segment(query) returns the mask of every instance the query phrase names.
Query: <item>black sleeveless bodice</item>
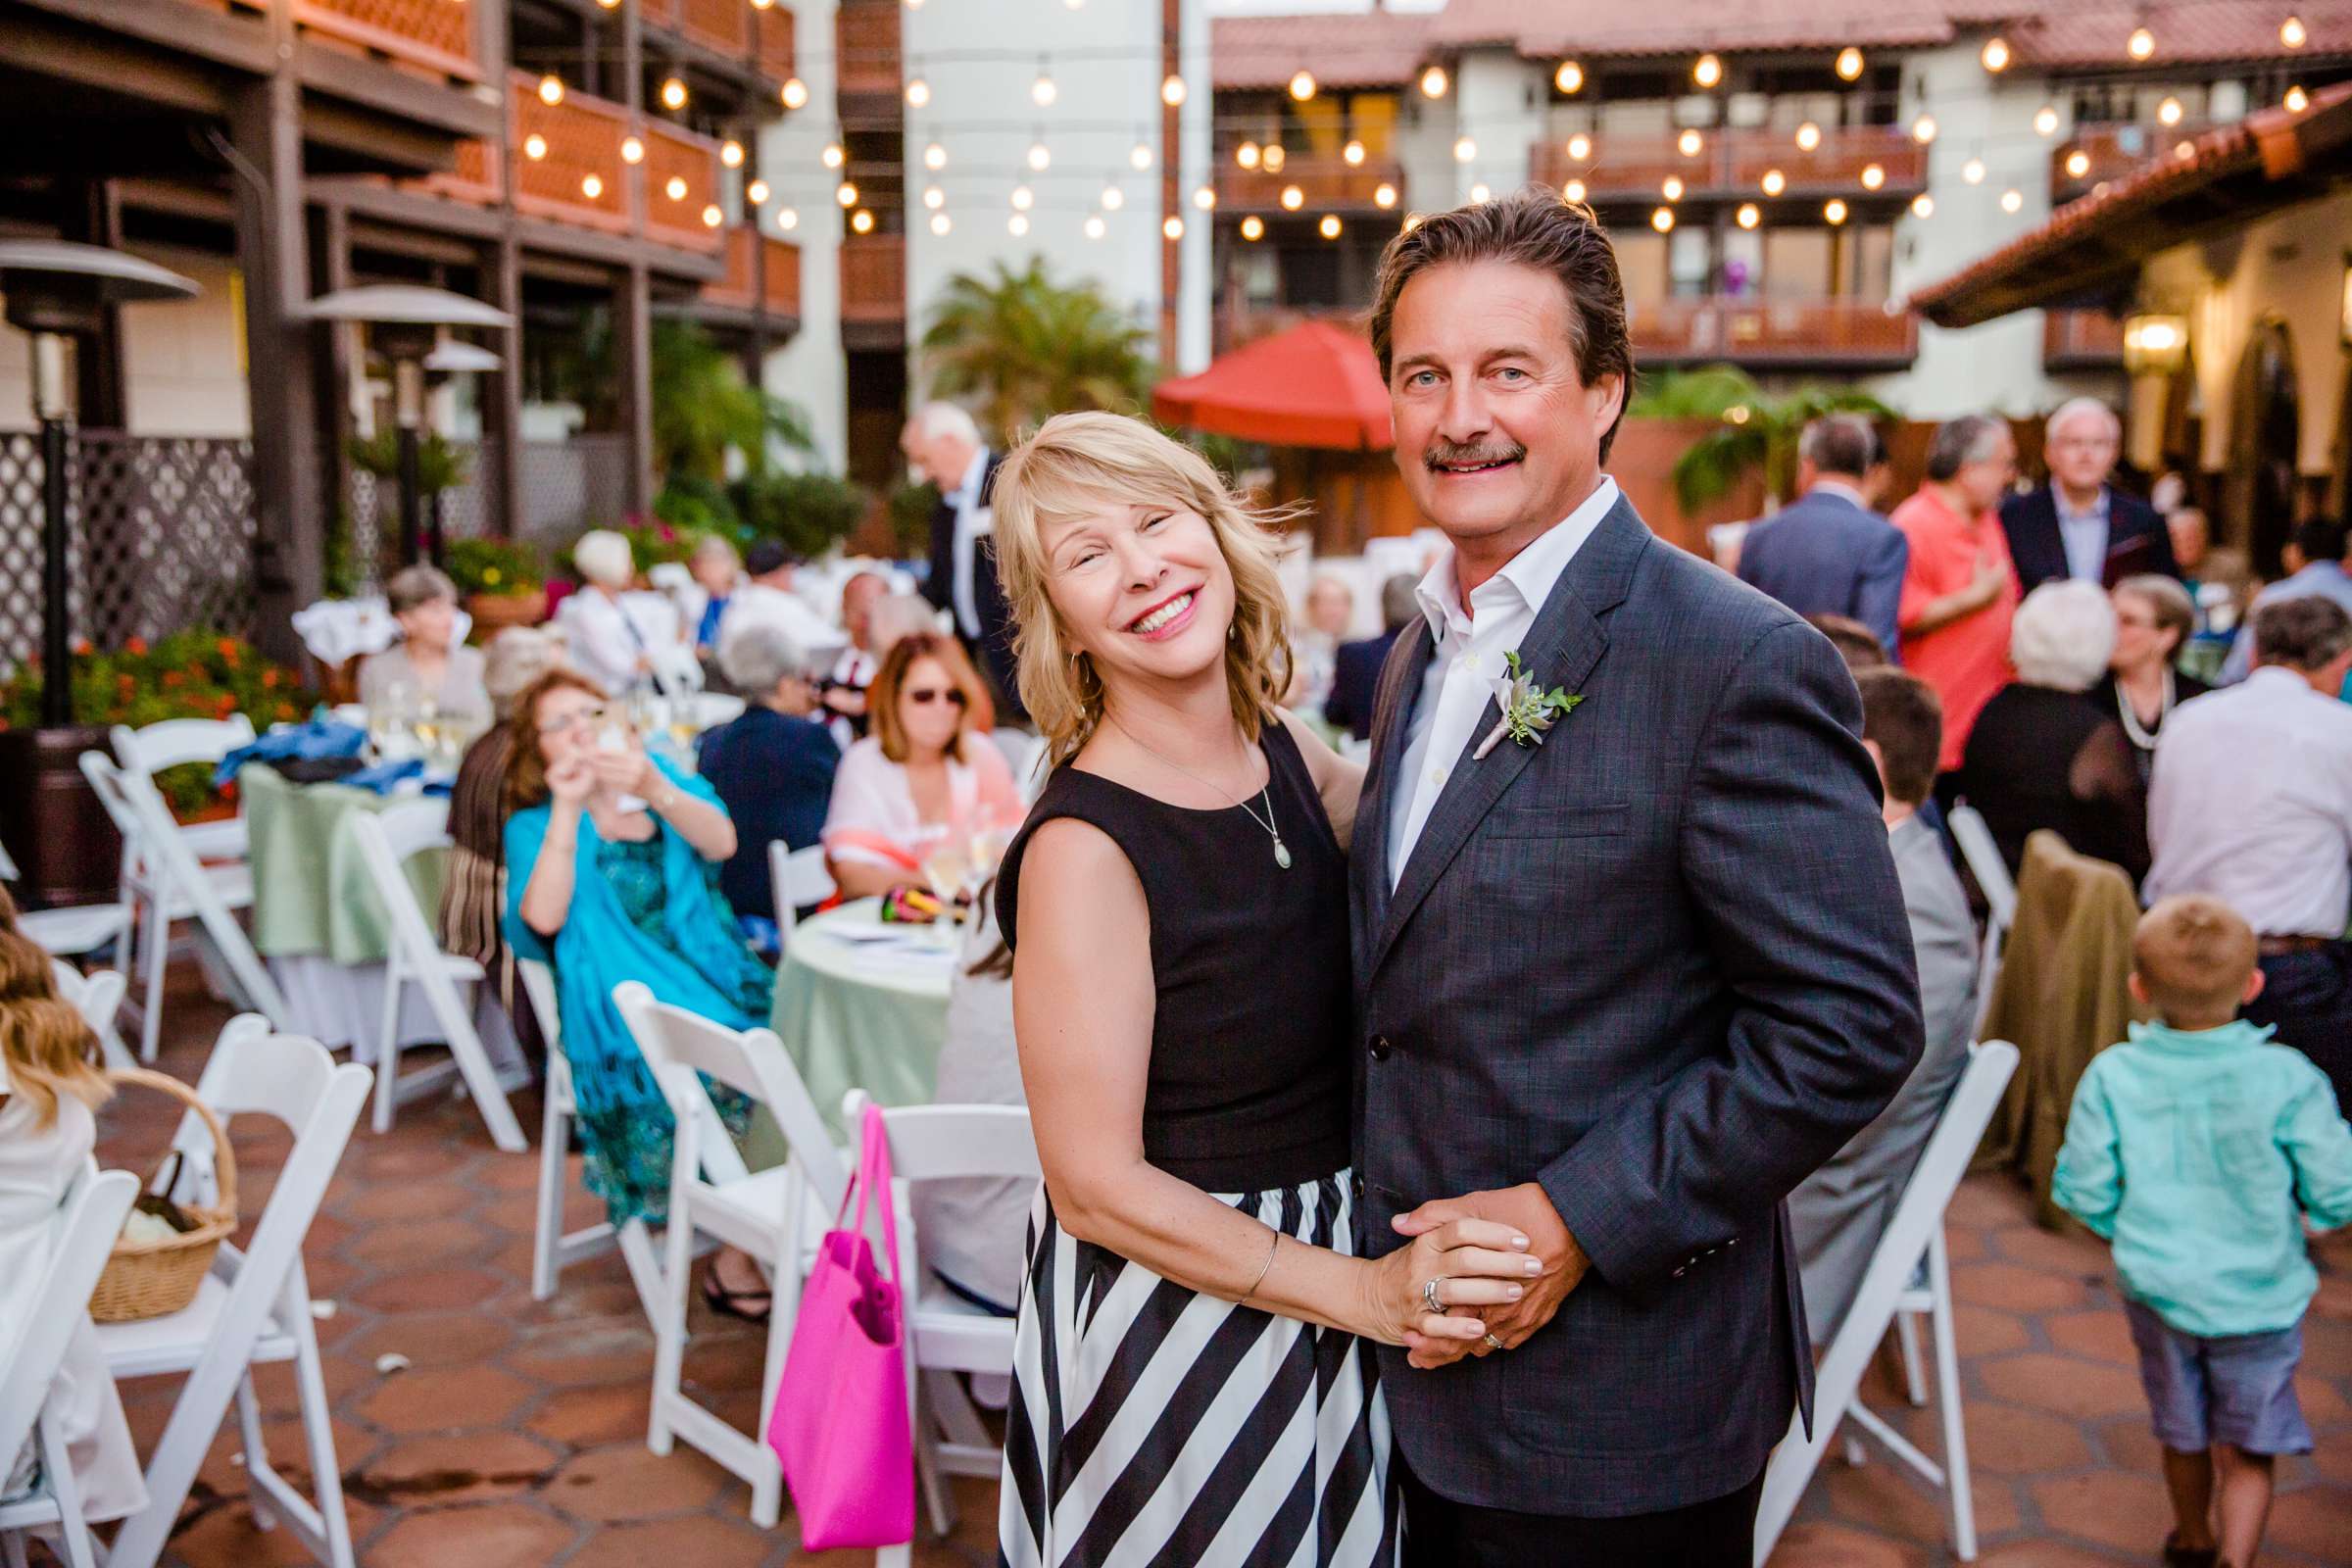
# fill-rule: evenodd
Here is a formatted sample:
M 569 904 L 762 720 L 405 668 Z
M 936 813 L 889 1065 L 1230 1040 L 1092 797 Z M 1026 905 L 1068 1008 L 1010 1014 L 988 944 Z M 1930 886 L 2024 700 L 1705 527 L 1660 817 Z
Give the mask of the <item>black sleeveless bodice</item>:
M 1267 830 L 1245 808 L 1180 808 L 1067 764 L 1054 772 L 1004 860 L 997 895 L 1001 930 L 1015 945 L 1019 865 L 1030 838 L 1044 822 L 1069 816 L 1094 824 L 1117 845 L 1135 870 L 1148 902 L 1156 1002 L 1143 1126 L 1146 1155 L 1152 1164 L 1210 1192 L 1256 1192 L 1329 1176 L 1349 1159 L 1351 985 L 1346 862 L 1297 743 L 1276 721 L 1261 735 L 1270 772 L 1267 800 L 1250 802 L 1261 820 L 1269 802 L 1293 864 L 1279 867 Z

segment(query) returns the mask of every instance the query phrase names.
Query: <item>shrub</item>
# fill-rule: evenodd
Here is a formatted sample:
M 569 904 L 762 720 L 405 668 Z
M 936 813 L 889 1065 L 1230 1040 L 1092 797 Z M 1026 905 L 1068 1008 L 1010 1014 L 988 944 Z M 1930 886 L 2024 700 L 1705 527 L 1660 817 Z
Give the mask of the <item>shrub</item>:
M 510 595 L 538 592 L 543 586 L 546 573 L 537 550 L 525 542 L 492 537 L 452 540 L 445 551 L 444 567 L 463 595 Z
M 774 539 L 797 556 L 811 559 L 822 556 L 853 532 L 864 515 L 868 503 L 864 490 L 841 477 L 817 473 L 771 472 L 745 477 L 734 490 L 747 535 Z

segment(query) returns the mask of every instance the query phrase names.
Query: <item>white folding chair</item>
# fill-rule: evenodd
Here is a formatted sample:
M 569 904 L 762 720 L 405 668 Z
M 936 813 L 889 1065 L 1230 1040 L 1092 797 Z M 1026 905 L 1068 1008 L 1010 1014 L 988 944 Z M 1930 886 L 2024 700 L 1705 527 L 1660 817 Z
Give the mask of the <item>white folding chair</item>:
M 1048 771 L 1044 764 L 1049 748 L 1043 738 L 1010 726 L 999 725 L 989 736 L 1005 760 L 1024 801 L 1033 803 L 1042 788 Z
M 639 982 L 616 986 L 613 998 L 663 1090 L 675 1126 L 648 1446 L 666 1455 L 679 1438 L 751 1485 L 753 1524 L 771 1529 L 780 1515 L 782 1480 L 776 1456 L 763 1440 L 795 1323 L 806 1257 L 846 1192 L 847 1172 L 832 1138 L 779 1038 L 762 1027 L 740 1033 L 660 1002 Z M 744 1250 L 771 1276 L 771 1303 L 760 1423 L 747 1435 L 689 1398 L 682 1385 L 691 1252 L 698 1232 Z M 767 1106 L 791 1147 L 786 1163 L 756 1174 L 745 1172 L 698 1074 L 729 1087 Z
M 523 1152 L 529 1148 L 474 1024 L 469 1000 L 459 988 L 475 986 L 485 978 L 482 965 L 474 959 L 443 952 L 419 906 L 404 867 L 417 854 L 453 846 L 447 830 L 447 800 L 416 800 L 376 812 L 355 811 L 346 818 L 378 899 L 387 912 L 391 938 L 385 966 L 382 1031 L 375 1064 L 374 1132 L 389 1132 L 396 1106 L 460 1075 L 500 1151 Z M 400 1073 L 400 1011 L 404 989 L 412 983 L 420 987 L 449 1051 L 450 1060 L 405 1076 Z
M 148 780 L 167 768 L 193 763 L 217 766 L 229 753 L 254 743 L 257 734 L 250 718 L 240 711 L 224 719 L 184 718 L 163 721 L 138 728 L 118 724 L 109 733 L 117 760 L 126 771 Z M 178 835 L 199 860 L 243 858 L 250 848 L 246 822 L 241 813 L 235 817 L 178 827 Z
M 100 970 L 86 975 L 61 959 L 52 959 L 53 976 L 60 998 L 75 1008 L 98 1040 L 109 1069 L 136 1065 L 113 1026 L 124 993 L 123 976 L 112 970 Z
M 130 926 L 129 910 L 121 902 L 18 911 L 18 929 L 54 956 L 63 958 L 89 956 L 120 940 Z M 0 844 L 0 882 L 14 883 L 22 880 L 22 872 L 4 846 Z M 118 967 L 123 967 L 118 952 Z
M 1979 1005 L 1977 1023 L 1982 1024 L 1989 1009 L 2006 937 L 2016 920 L 2017 888 L 1985 820 L 1975 808 L 1960 802 L 1946 814 L 1950 829 L 1967 866 L 1987 901 L 1988 916 L 1981 953 L 1978 985 Z
M 691 705 L 692 721 L 698 733 L 732 721 L 746 711 L 746 703 L 741 697 L 704 691 L 694 695 Z
M 814 844 L 793 852 L 781 839 L 769 841 L 768 850 L 776 923 L 781 933 L 788 935 L 795 927 L 799 907 L 820 904 L 835 893 L 835 884 L 826 863 L 823 846 Z
M 1818 1368 L 1810 1435 L 1797 1418 L 1768 1466 L 1756 1527 L 1753 1563 L 1762 1568 L 1822 1458 L 1847 1417 L 1946 1496 L 1955 1551 L 1961 1561 L 1975 1561 L 1977 1545 L 1943 1222 L 1944 1213 L 2018 1061 L 2018 1049 L 2006 1041 L 1976 1045 L 1864 1275 L 1854 1299 Z M 1859 1385 L 1898 1310 L 1926 1311 L 1933 1334 L 1942 1462 L 1932 1460 L 1858 1401 Z
M 196 859 L 151 779 L 122 769 L 95 750 L 80 753 L 77 763 L 123 839 L 122 903 L 136 912 L 141 989 L 141 1059 L 153 1062 L 160 1046 L 162 1004 L 172 922 L 195 917 L 251 1002 L 282 1026 L 289 1019 L 284 1000 L 231 912 L 252 906 L 254 894 L 251 866 L 245 861 L 208 865 Z M 119 946 L 117 968 L 128 976 L 128 940 Z
M 936 1529 L 945 1536 L 954 1526 L 952 1498 L 943 1477 L 950 1474 L 995 1478 L 1004 1460 L 951 1374 L 1011 1375 L 1016 1320 L 993 1316 L 947 1289 L 925 1269 L 907 1193 L 915 1183 L 959 1180 L 1043 1180 L 1029 1113 L 1025 1106 L 934 1104 L 883 1109 L 897 1187 L 898 1273 L 906 1299 L 906 1365 L 918 1467 Z M 853 1089 L 844 1100 L 843 1120 L 854 1129 L 861 1124 L 868 1096 Z M 879 1560 L 889 1563 L 902 1548 L 887 1548 Z
M 674 698 L 695 695 L 702 692 L 705 682 L 704 671 L 691 647 L 683 643 L 657 643 L 646 650 L 652 664 L 652 678 L 656 688 L 665 696 Z
M 236 1401 L 252 1510 L 259 1529 L 285 1522 L 313 1555 L 329 1568 L 354 1568 L 326 1393 L 301 1250 L 368 1095 L 370 1073 L 360 1064 L 337 1064 L 318 1041 L 270 1031 L 268 1020 L 249 1014 L 231 1020 L 223 1030 L 197 1085 L 198 1096 L 221 1118 L 258 1112 L 289 1128 L 294 1140 L 245 1250 L 224 1243 L 191 1305 L 176 1313 L 140 1322 L 99 1325 L 98 1338 L 117 1379 L 183 1374 L 181 1391 L 147 1467 L 148 1506 L 124 1521 L 110 1552 L 111 1568 L 154 1568 L 232 1398 Z M 314 1492 L 308 1497 L 271 1468 L 250 1368 L 263 1363 L 292 1363 Z M 212 1183 L 210 1136 L 192 1113 L 183 1118 L 174 1146 L 187 1154 L 182 1191 L 202 1198 Z
M 72 1338 L 86 1316 L 88 1301 L 138 1190 L 137 1178 L 125 1171 L 102 1172 L 87 1160 L 67 1190 L 51 1227 L 52 1245 L 31 1308 L 17 1332 L 13 1352 L 0 1368 L 0 1476 L 4 1476 L 30 1436 L 37 1441 L 41 1474 L 30 1494 L 0 1504 L 0 1547 L 12 1568 L 26 1562 L 21 1532 L 55 1525 L 68 1568 L 93 1568 L 96 1560 L 70 1456 L 44 1406 Z

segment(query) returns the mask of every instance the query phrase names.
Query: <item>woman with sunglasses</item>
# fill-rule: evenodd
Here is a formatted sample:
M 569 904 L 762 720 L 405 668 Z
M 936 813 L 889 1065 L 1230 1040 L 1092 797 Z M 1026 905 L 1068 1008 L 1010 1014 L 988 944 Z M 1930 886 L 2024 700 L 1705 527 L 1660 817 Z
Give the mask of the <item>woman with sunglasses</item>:
M 974 719 L 985 694 L 961 648 L 935 631 L 903 637 L 886 654 L 868 691 L 869 734 L 849 749 L 838 770 L 822 838 L 834 881 L 850 899 L 882 894 L 899 885 L 922 881 L 924 859 L 952 839 L 1016 828 L 1026 809 L 1004 756 L 976 730 Z

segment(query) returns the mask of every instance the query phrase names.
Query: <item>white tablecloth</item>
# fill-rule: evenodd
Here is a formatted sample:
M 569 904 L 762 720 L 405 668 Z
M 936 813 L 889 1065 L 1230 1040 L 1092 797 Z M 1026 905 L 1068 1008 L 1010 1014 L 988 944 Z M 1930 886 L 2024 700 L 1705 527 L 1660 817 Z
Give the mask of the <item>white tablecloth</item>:
M 292 614 L 291 623 L 312 655 L 330 666 L 340 664 L 351 658 L 382 652 L 400 638 L 398 623 L 391 616 L 386 599 L 381 597 L 319 601 Z M 470 630 L 470 615 L 459 611 L 452 641 L 463 642 Z
M 287 1002 L 291 1033 L 309 1036 L 333 1049 L 349 1045 L 354 1062 L 371 1065 L 376 1058 L 382 1029 L 384 963 L 341 964 L 322 955 L 269 957 L 266 962 Z M 502 1078 L 526 1067 L 507 1014 L 491 986 L 475 986 L 473 1021 L 489 1059 Z M 402 1048 L 445 1040 L 419 987 L 409 986 L 403 996 L 398 1027 Z

